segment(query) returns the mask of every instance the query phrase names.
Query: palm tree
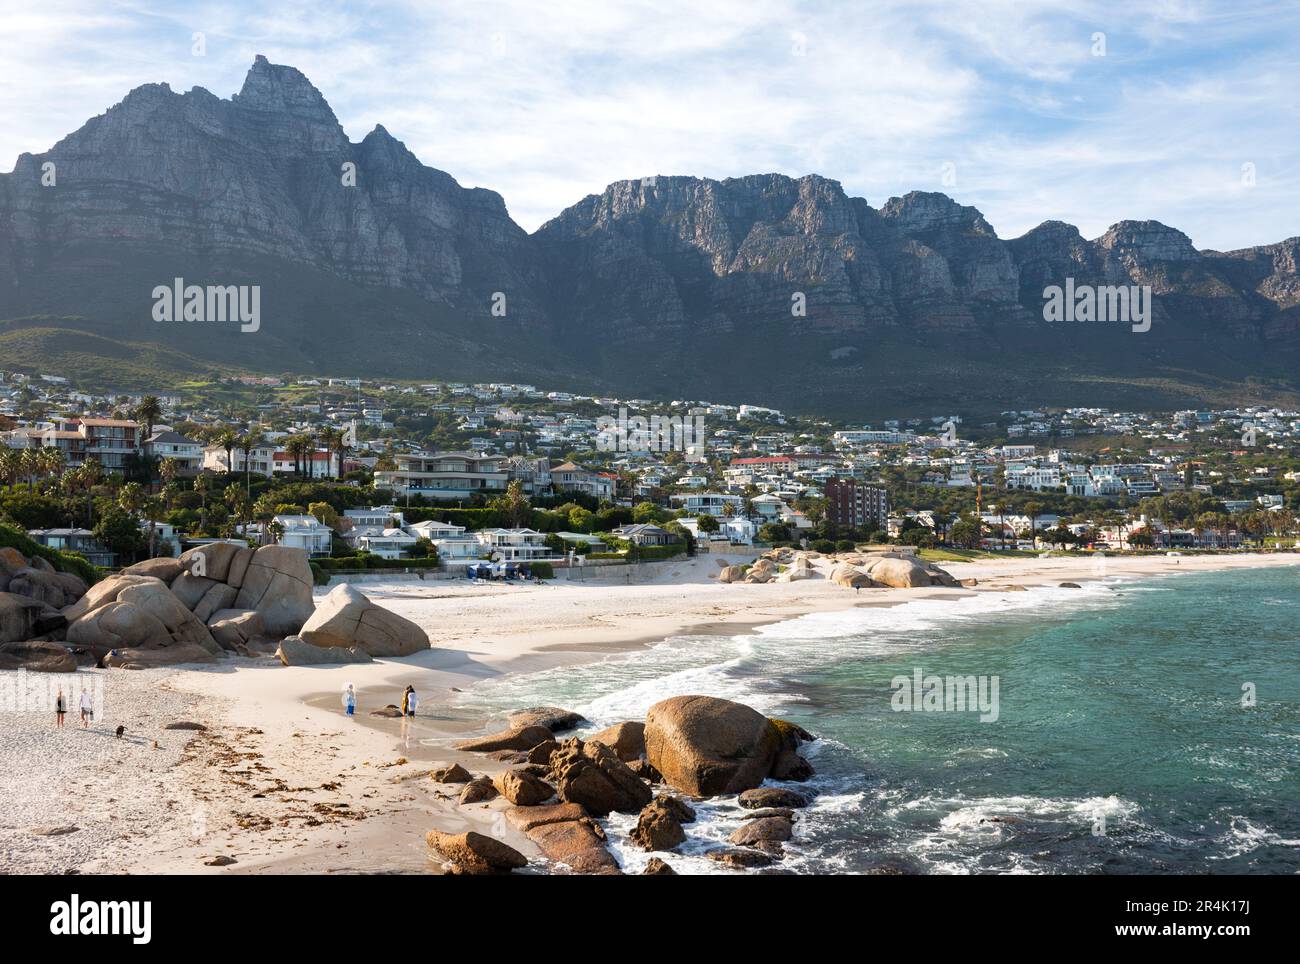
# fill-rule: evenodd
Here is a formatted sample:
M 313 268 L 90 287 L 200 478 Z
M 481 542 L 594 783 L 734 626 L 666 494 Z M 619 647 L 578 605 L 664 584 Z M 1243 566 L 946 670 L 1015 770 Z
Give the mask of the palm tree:
M 166 458 L 161 463 L 159 469 L 159 475 L 164 488 L 173 484 L 180 473 L 181 469 L 179 461 L 173 458 Z
M 235 524 L 246 522 L 250 504 L 246 493 L 235 486 L 228 486 L 224 493 L 224 500 L 231 511 Z
M 335 428 L 328 427 L 320 430 L 317 434 L 317 442 L 331 457 L 340 452 L 343 444 L 343 433 Z M 335 479 L 342 476 L 342 458 L 340 453 L 337 472 L 332 474 Z M 329 467 L 332 471 L 332 461 Z
M 152 437 L 154 425 L 163 417 L 162 407 L 159 399 L 151 394 L 143 397 L 141 401 L 132 412 L 134 418 L 145 425 L 145 439 Z
M 137 481 L 124 484 L 117 497 L 117 503 L 119 507 L 137 521 L 149 500 L 145 490 Z M 154 539 L 153 527 L 151 522 L 150 547 L 150 554 L 152 558 Z
M 83 488 L 86 494 L 87 516 L 87 528 L 93 528 L 93 489 L 103 480 L 103 472 L 102 467 L 98 461 L 93 459 L 87 459 L 77 471 L 78 479 L 78 485 Z
M 56 481 L 62 476 L 66 468 L 66 458 L 62 450 L 56 447 L 47 447 L 40 450 L 38 458 L 42 474 L 49 480 Z
M 16 486 L 21 475 L 22 469 L 22 456 L 19 450 L 6 446 L 0 445 L 0 480 L 7 484 L 11 488 Z
M 295 466 L 295 475 L 302 479 L 302 465 L 304 460 L 313 447 L 307 438 L 299 433 L 289 437 L 285 442 L 285 451 L 293 457 Z
M 233 451 L 239 447 L 239 436 L 232 430 L 228 428 L 219 433 L 213 443 L 225 450 L 226 458 L 226 474 L 230 474 L 233 470 Z
M 245 470 L 246 492 L 251 491 L 251 452 L 256 449 L 262 447 L 266 441 L 264 435 L 256 429 L 250 429 L 250 431 L 240 439 L 239 445 L 245 456 Z
M 1023 511 L 1030 517 L 1030 529 L 1032 544 L 1033 548 L 1037 548 L 1037 534 L 1036 519 L 1042 513 L 1044 508 L 1043 504 L 1035 501 L 1030 501 L 1025 504 Z
M 157 496 L 146 499 L 142 510 L 144 517 L 150 522 L 149 539 L 149 557 L 154 558 L 156 551 L 157 524 L 166 518 L 167 510 L 165 502 Z
M 162 498 L 165 508 L 170 512 L 176 501 L 181 491 L 179 486 L 176 483 L 172 482 L 163 486 L 160 494 Z
M 41 457 L 38 449 L 28 448 L 21 451 L 21 474 L 27 481 L 29 492 L 34 488 L 35 480 L 41 469 Z
M 210 486 L 209 480 L 206 474 L 202 472 L 195 477 L 192 486 L 194 491 L 200 495 L 200 530 L 206 533 L 207 496 Z

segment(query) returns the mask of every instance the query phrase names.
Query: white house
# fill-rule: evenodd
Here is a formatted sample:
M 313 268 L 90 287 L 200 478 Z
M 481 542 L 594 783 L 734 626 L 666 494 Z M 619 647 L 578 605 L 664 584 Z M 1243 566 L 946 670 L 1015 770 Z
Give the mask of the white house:
M 743 500 L 740 496 L 716 493 L 688 493 L 671 495 L 672 501 L 680 503 L 690 517 L 705 514 L 717 516 L 730 516 L 736 514 L 743 505 Z
M 232 451 L 232 458 L 235 472 L 270 477 L 276 449 L 272 444 L 256 447 L 246 454 L 242 449 L 237 448 Z M 217 446 L 209 446 L 203 450 L 202 467 L 211 471 L 224 473 L 229 470 L 225 450 Z
M 331 548 L 332 529 L 310 515 L 275 515 L 272 524 L 278 524 L 282 530 L 278 541 L 280 545 L 305 549 L 312 556 L 329 556 Z
M 145 442 L 146 453 L 159 459 L 173 459 L 178 463 L 183 474 L 196 474 L 203 468 L 204 454 L 202 443 L 170 430 L 156 432 Z
M 488 552 L 474 533 L 467 533 L 465 527 L 432 520 L 427 520 L 405 526 L 405 531 L 415 539 L 423 538 L 428 540 L 436 547 L 441 561 L 446 565 L 463 565 L 484 558 Z
M 499 556 L 501 562 L 521 562 L 553 558 L 551 551 L 545 544 L 545 534 L 528 528 L 509 529 L 497 528 L 493 529 L 479 530 L 475 534 L 480 546 L 494 557 Z
M 373 527 L 367 527 L 360 535 L 350 534 L 355 536 L 351 541 L 355 547 L 385 558 L 392 559 L 400 558 L 417 543 L 417 539 L 400 528 L 377 529 Z

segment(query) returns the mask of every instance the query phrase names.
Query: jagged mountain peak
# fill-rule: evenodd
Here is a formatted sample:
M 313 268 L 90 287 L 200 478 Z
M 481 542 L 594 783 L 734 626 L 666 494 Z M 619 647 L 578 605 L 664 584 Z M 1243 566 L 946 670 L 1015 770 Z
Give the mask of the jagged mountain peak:
M 1199 259 L 1200 255 L 1187 235 L 1176 229 L 1154 220 L 1124 220 L 1113 225 L 1095 241 L 1103 249 L 1146 259 L 1164 261 L 1187 261 Z
M 285 113 L 314 120 L 338 123 L 335 115 L 322 94 L 301 71 L 292 66 L 271 64 L 264 55 L 258 54 L 247 74 L 241 91 L 232 98 L 240 106 L 255 110 Z
M 900 197 L 892 197 L 879 209 L 880 216 L 900 230 L 920 232 L 943 228 L 963 229 L 996 238 L 996 233 L 979 210 L 971 206 L 962 205 L 946 194 L 935 192 L 912 191 Z

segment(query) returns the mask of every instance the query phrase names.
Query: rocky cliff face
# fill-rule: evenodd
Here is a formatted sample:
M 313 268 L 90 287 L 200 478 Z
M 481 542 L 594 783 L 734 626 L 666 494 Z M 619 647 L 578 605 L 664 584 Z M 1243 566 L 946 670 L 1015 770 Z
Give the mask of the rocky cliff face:
M 0 175 L 0 319 L 38 314 L 79 315 L 122 337 L 179 338 L 211 360 L 247 362 L 271 351 L 275 371 L 304 366 L 394 375 L 464 375 L 476 363 L 536 377 L 547 351 L 549 370 L 598 382 L 683 391 L 715 384 L 693 368 L 692 354 L 762 339 L 766 351 L 744 359 L 755 385 L 763 384 L 767 353 L 801 362 L 801 379 L 821 384 L 820 368 L 834 361 L 826 390 L 847 392 L 863 372 L 844 374 L 883 338 L 920 344 L 919 352 L 951 351 L 956 338 L 964 358 L 1000 364 L 1009 344 L 1032 355 L 1036 337 L 1060 337 L 1042 321 L 1043 288 L 1056 283 L 1152 285 L 1157 333 L 1125 349 L 1143 352 L 1180 345 L 1268 344 L 1283 354 L 1300 348 L 1300 239 L 1232 252 L 1197 251 L 1181 232 L 1156 222 L 1121 222 L 1093 241 L 1068 224 L 1048 221 L 1019 238 L 1003 241 L 979 212 L 942 194 L 914 192 L 875 208 L 824 177 L 766 174 L 721 180 L 668 176 L 616 183 L 565 210 L 530 237 L 512 221 L 499 194 L 461 187 L 447 174 L 424 165 L 381 126 L 352 144 L 322 96 L 298 70 L 257 57 L 240 92 L 226 101 L 200 88 L 179 95 L 164 85 L 145 85 L 43 154 L 20 156 L 13 174 Z M 149 291 L 177 274 L 197 284 L 261 283 L 267 315 L 255 353 L 249 342 L 179 333 L 151 325 Z M 506 297 L 506 318 L 490 313 L 497 294 Z M 54 164 L 55 187 L 42 185 L 47 163 Z M 1204 350 L 1204 369 L 1215 370 L 1217 352 Z
M 1092 242 L 1071 225 L 1048 221 L 1017 239 L 1002 241 L 980 213 L 941 194 L 914 192 L 875 209 L 825 178 L 766 175 L 720 181 L 659 177 L 653 182 L 620 182 L 566 210 L 532 238 L 550 258 L 550 303 L 577 328 L 630 336 L 685 329 L 743 331 L 766 322 L 827 332 L 867 331 L 901 325 L 920 332 L 974 332 L 1042 323 L 1043 288 L 1073 278 L 1077 285 L 1152 285 L 1161 321 L 1196 326 L 1223 324 L 1236 336 L 1269 339 L 1295 327 L 1278 316 L 1295 308 L 1298 281 L 1294 266 L 1298 240 L 1230 253 L 1198 252 L 1183 233 L 1156 222 L 1121 222 Z M 807 320 L 791 317 L 791 297 L 796 290 L 806 296 Z
M 13 234 L 5 262 L 19 279 L 82 245 L 100 241 L 163 252 L 181 250 L 204 256 L 218 271 L 225 257 L 271 256 L 302 264 L 364 286 L 404 289 L 467 313 L 483 313 L 495 291 L 507 290 L 521 295 L 511 308 L 526 318 L 532 310 L 520 267 L 528 263 L 526 233 L 513 223 L 499 194 L 460 187 L 451 176 L 424 166 L 381 126 L 357 144 L 350 143 L 323 96 L 295 68 L 270 64 L 259 55 L 238 95 L 223 101 L 200 87 L 179 95 L 164 84 L 143 86 L 41 156 L 23 155 L 5 182 L 2 214 Z M 41 184 L 44 163 L 54 163 L 55 186 Z M 220 283 L 223 278 L 195 278 L 195 283 Z

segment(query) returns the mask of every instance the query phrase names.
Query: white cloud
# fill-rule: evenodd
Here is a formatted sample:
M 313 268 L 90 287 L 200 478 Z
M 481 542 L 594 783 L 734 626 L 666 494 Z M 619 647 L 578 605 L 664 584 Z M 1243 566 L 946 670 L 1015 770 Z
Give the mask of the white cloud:
M 178 91 L 198 84 L 225 98 L 238 89 L 255 53 L 299 67 L 320 88 L 355 141 L 380 122 L 423 160 L 468 184 L 500 191 L 517 221 L 530 229 L 613 180 L 652 174 L 739 176 L 754 172 L 821 173 L 876 204 L 906 190 L 941 190 L 980 208 L 1005 237 L 1051 217 L 1071 221 L 1092 237 L 1120 218 L 1155 218 L 1182 228 L 1201 246 L 1226 248 L 1270 241 L 1298 233 L 1295 60 L 1284 39 L 1300 25 L 1295 7 L 1259 0 L 1227 7 L 1169 0 L 1044 0 L 917 0 L 856 5 L 769 0 L 734 2 L 427 3 L 258 2 L 174 4 L 141 0 L 49 0 L 36 10 L 11 13 L 0 36 L 1 165 L 8 170 L 19 151 L 42 151 L 141 83 L 165 81 Z M 1243 161 L 1256 163 L 1258 183 L 1246 189 L 1237 174 Z M 206 33 L 207 57 L 190 56 L 192 32 Z M 1091 35 L 1107 35 L 1106 57 L 1092 56 Z M 956 164 L 957 184 L 945 188 L 940 179 L 945 163 Z

